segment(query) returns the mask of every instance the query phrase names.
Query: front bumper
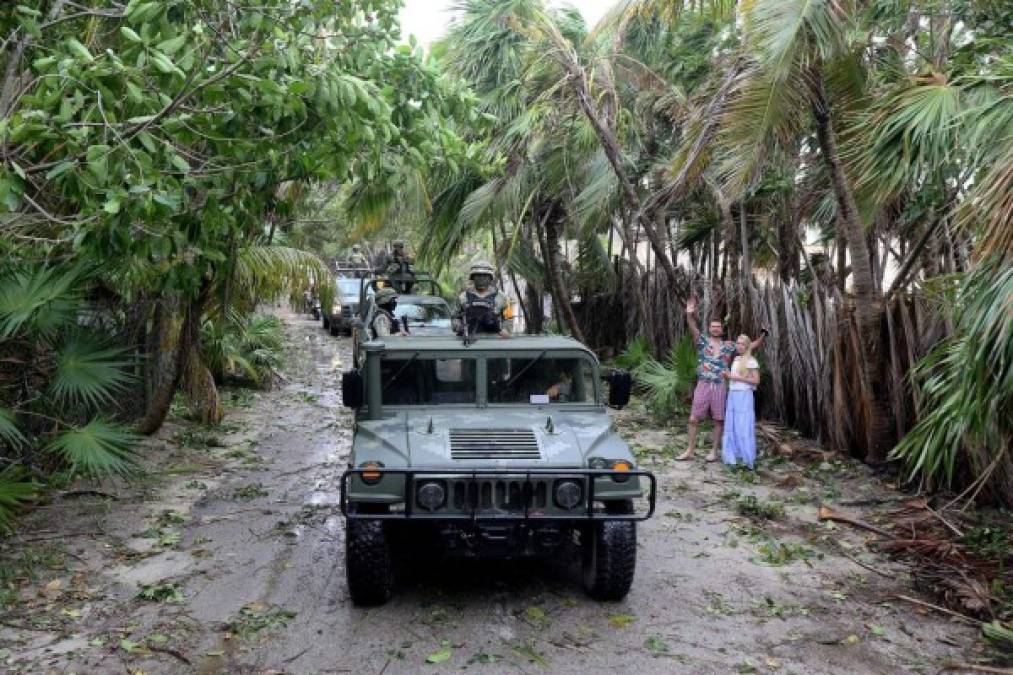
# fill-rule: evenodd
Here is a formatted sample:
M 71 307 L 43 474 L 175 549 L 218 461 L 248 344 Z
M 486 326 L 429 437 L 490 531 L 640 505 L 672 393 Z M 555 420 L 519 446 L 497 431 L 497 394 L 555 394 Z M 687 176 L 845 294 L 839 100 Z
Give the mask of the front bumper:
M 341 477 L 340 502 L 342 514 L 351 519 L 494 521 L 580 521 L 603 520 L 641 521 L 652 517 L 656 504 L 656 479 L 651 472 L 642 470 L 623 472 L 593 469 L 393 469 L 369 469 L 382 475 L 373 486 L 364 482 L 361 476 L 366 469 L 347 469 Z M 432 481 L 441 482 L 446 496 L 442 506 L 429 511 L 416 502 L 417 485 Z M 565 480 L 577 482 L 582 488 L 581 500 L 575 508 L 567 509 L 555 504 L 554 489 L 556 482 Z M 608 513 L 596 509 L 596 502 L 646 499 L 646 509 L 633 513 Z M 390 506 L 390 511 L 377 513 L 375 507 L 363 512 L 348 508 L 350 504 Z M 621 483 L 613 479 L 624 478 Z

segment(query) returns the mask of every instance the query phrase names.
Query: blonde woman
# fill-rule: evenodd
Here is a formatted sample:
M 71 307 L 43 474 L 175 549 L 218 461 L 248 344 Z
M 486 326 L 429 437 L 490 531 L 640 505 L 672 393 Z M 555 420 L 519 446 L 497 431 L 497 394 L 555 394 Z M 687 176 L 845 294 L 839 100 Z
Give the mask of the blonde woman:
M 754 393 L 760 379 L 758 362 L 752 355 L 751 341 L 747 335 L 740 335 L 736 341 L 736 355 L 729 370 L 722 372 L 722 377 L 728 381 L 728 387 L 722 443 L 722 459 L 725 464 L 734 465 L 741 463 L 753 468 L 756 455 Z

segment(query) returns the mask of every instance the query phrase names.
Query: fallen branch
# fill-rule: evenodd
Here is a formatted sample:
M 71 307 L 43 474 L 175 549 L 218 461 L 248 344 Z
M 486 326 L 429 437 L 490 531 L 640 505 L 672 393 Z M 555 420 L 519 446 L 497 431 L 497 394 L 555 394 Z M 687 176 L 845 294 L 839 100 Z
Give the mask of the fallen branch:
M 818 515 L 818 520 L 822 521 L 827 520 L 849 524 L 858 528 L 873 532 L 883 537 L 892 538 L 893 535 L 882 529 L 853 517 L 838 512 L 827 506 L 820 505 Z
M 905 595 L 898 594 L 893 597 L 901 600 L 940 612 L 962 620 L 975 626 L 979 626 L 981 622 L 958 612 Z
M 166 647 L 162 647 L 148 644 L 146 648 L 153 652 L 162 653 L 169 655 L 173 657 L 187 665 L 192 665 L 192 662 L 188 658 L 178 651 L 174 649 Z

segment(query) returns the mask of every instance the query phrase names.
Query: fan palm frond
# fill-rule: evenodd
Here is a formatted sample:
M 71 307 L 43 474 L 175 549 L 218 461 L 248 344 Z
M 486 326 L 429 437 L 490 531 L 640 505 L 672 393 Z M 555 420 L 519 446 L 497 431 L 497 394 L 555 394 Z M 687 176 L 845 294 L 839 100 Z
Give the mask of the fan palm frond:
M 79 334 L 71 337 L 57 348 L 55 359 L 55 368 L 51 384 L 51 392 L 56 400 L 73 405 L 80 404 L 93 408 L 112 402 L 115 394 L 122 390 L 133 378 L 126 369 L 133 364 L 123 349 L 106 347 L 87 335 Z
M 26 444 L 27 440 L 16 424 L 14 414 L 9 410 L 5 408 L 0 408 L 0 440 L 9 447 L 16 448 L 20 447 Z
M 22 470 L 14 466 L 10 466 L 0 472 L 0 533 L 10 532 L 16 512 L 28 503 L 36 498 L 40 486 L 35 482 L 27 479 Z
M 961 116 L 961 89 L 951 84 L 917 84 L 891 93 L 874 104 L 869 113 L 860 117 L 857 124 L 862 129 L 853 135 L 857 138 L 872 136 L 856 157 L 856 176 L 860 189 L 872 191 L 879 200 L 884 200 L 904 187 L 926 179 L 930 172 L 940 177 L 948 168 L 952 168 L 960 150 L 958 121 Z
M 688 335 L 684 337 L 670 351 L 664 364 L 652 358 L 647 359 L 634 372 L 635 379 L 646 392 L 648 406 L 657 419 L 663 419 L 678 411 L 684 410 L 686 405 L 684 400 L 691 389 L 695 378 L 697 359 L 696 349 Z
M 73 323 L 77 315 L 79 294 L 76 290 L 84 275 L 80 267 L 62 268 L 37 267 L 18 271 L 0 280 L 0 336 L 9 337 L 25 331 L 40 335 L 49 336 L 59 328 Z
M 115 475 L 128 475 L 137 471 L 137 460 L 135 448 L 138 438 L 125 427 L 100 418 L 96 418 L 85 425 L 71 428 L 58 434 L 48 446 L 48 450 L 57 454 L 67 463 L 72 471 L 91 477 L 101 477 Z

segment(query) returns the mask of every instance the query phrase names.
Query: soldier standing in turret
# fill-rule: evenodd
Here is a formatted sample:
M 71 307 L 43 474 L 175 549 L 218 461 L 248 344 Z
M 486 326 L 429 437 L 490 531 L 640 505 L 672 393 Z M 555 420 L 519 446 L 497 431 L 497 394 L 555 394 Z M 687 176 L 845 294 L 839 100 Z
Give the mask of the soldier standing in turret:
M 494 283 L 494 268 L 486 261 L 476 261 L 470 268 L 469 275 L 470 287 L 459 295 L 459 333 L 468 335 L 483 334 L 498 334 L 502 337 L 509 337 L 509 304 L 505 294 L 498 290 Z
M 394 313 L 398 296 L 395 290 L 389 287 L 384 287 L 375 292 L 375 300 L 377 311 L 369 326 L 371 339 L 376 339 L 387 336 L 401 333 L 401 327 Z

